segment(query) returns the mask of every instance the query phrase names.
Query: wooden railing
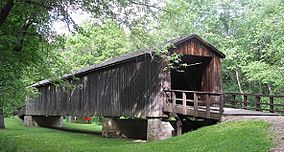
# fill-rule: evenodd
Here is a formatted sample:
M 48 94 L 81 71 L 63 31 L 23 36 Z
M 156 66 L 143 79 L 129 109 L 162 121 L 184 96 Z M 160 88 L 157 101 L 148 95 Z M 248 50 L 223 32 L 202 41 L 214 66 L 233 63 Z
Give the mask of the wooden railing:
M 237 108 L 242 109 L 252 110 L 259 111 L 265 111 L 267 112 L 284 114 L 284 96 L 270 95 L 249 94 L 245 93 L 225 93 L 224 95 L 225 107 Z
M 199 117 L 216 119 L 220 119 L 220 117 L 223 112 L 223 105 L 224 107 L 223 97 L 222 93 L 208 92 L 189 91 L 183 90 L 164 90 L 164 91 L 166 95 L 166 99 L 163 108 L 164 106 L 164 111 L 169 112 L 186 115 L 194 116 Z

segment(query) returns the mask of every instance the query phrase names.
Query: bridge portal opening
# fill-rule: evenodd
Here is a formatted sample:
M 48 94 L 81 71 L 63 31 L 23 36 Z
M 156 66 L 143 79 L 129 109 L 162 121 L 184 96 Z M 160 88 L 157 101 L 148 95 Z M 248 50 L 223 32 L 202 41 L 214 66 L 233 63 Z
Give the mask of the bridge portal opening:
M 180 67 L 171 70 L 171 89 L 174 90 L 180 90 L 199 91 L 205 91 L 207 90 L 203 90 L 201 85 L 202 83 L 202 76 L 206 68 L 209 64 L 212 58 L 210 57 L 198 56 L 186 55 L 181 56 L 181 60 L 180 65 L 185 63 L 189 66 L 184 67 Z
M 187 66 L 180 66 L 171 70 L 171 89 L 174 90 L 178 90 L 199 91 L 209 91 L 202 88 L 202 77 L 206 70 L 207 70 L 207 66 L 208 66 L 212 59 L 211 57 L 198 56 L 188 55 L 183 55 L 179 64 L 180 65 L 185 64 L 185 62 Z M 176 93 L 176 97 L 178 98 L 182 98 L 182 93 Z M 187 94 L 187 95 L 189 99 L 193 99 L 193 94 Z M 180 99 L 177 103 L 181 102 Z

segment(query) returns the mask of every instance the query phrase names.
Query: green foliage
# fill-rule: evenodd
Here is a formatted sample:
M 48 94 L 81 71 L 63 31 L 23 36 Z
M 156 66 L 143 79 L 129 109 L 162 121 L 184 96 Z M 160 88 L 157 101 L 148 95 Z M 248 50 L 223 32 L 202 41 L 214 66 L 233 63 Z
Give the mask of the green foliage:
M 115 22 L 108 21 L 100 25 L 92 25 L 89 23 L 85 23 L 82 27 L 82 31 L 77 33 L 73 36 L 66 37 L 66 42 L 63 47 L 61 57 L 65 62 L 69 69 L 72 69 L 72 71 L 94 64 L 99 63 L 107 59 L 112 58 L 119 55 L 127 53 L 126 47 L 127 49 L 127 38 L 126 34 L 122 28 Z
M 284 79 L 283 75 L 284 75 L 283 71 L 278 67 L 276 66 L 270 65 L 264 62 L 258 61 L 254 61 L 243 67 L 243 71 L 245 72 L 245 76 L 247 77 L 248 81 L 254 82 L 255 81 L 259 81 L 263 83 L 264 84 L 271 84 L 279 89 L 284 87 L 283 85 Z
M 272 146 L 272 142 L 269 129 L 270 125 L 266 122 L 260 121 L 251 121 L 228 123 L 223 123 L 212 126 L 202 128 L 196 131 L 162 141 L 158 141 L 147 143 L 136 143 L 130 140 L 103 138 L 99 136 L 89 134 L 85 134 L 66 132 L 43 128 L 31 128 L 23 127 L 18 119 L 6 119 L 7 123 L 7 130 L 0 130 L 0 139 L 9 138 L 19 148 L 18 151 L 95 151 L 103 151 L 134 152 L 132 151 L 141 152 L 148 152 L 163 151 L 167 152 L 178 151 L 203 152 L 204 151 L 221 152 L 258 151 L 258 152 L 263 151 L 264 152 L 269 151 Z M 88 124 L 80 124 L 80 127 L 76 124 L 68 123 L 67 127 L 96 130 L 97 129 Z
M 31 89 L 26 87 L 40 80 L 48 78 L 52 80 L 57 80 L 59 84 L 65 83 L 58 79 L 64 74 L 78 68 L 91 64 L 98 63 L 108 58 L 116 56 L 126 52 L 125 48 L 126 42 L 122 41 L 125 37 L 125 32 L 115 23 L 119 23 L 128 26 L 132 25 L 134 21 L 142 18 L 146 21 L 148 17 L 159 9 L 158 7 L 149 7 L 151 2 L 145 1 L 123 1 L 117 0 L 109 2 L 103 0 L 99 0 L 94 3 L 91 1 L 69 0 L 62 1 L 58 0 L 32 1 L 28 1 L 2 0 L 0 4 L 1 11 L 0 18 L 0 110 L 6 115 L 13 114 L 20 105 L 23 105 L 26 96 L 32 93 Z M 93 27 L 89 25 L 89 28 L 73 37 L 68 39 L 67 43 L 61 39 L 54 38 L 55 33 L 52 26 L 54 21 L 63 21 L 71 31 L 80 31 L 80 27 L 74 22 L 70 15 L 70 11 L 79 11 L 77 10 L 85 11 L 93 15 L 95 23 L 99 24 L 106 22 L 104 25 Z M 62 54 L 62 50 L 58 50 L 58 46 L 66 45 L 66 49 L 70 49 Z M 105 20 L 110 17 L 114 22 L 109 22 Z M 10 9 L 3 9 L 10 5 Z M 130 15 L 131 19 L 126 16 Z M 79 40 L 80 43 L 74 42 Z M 87 36 L 92 34 L 92 37 Z
M 180 0 L 176 1 L 168 1 L 164 11 L 159 20 L 159 27 L 157 33 L 165 37 L 173 37 L 195 33 L 205 38 L 220 50 L 226 54 L 223 64 L 223 73 L 224 87 L 225 91 L 230 91 L 235 92 L 241 89 L 246 92 L 254 92 L 259 90 L 258 85 L 253 85 L 259 80 L 263 87 L 262 93 L 268 92 L 268 86 L 272 88 L 272 92 L 279 93 L 283 92 L 283 73 L 278 71 L 283 71 L 283 50 L 284 46 L 283 35 L 284 28 L 283 17 L 284 4 L 282 0 L 274 0 L 270 1 L 264 0 L 255 0 L 251 1 L 247 0 L 240 1 L 226 0 L 219 1 L 215 0 L 192 1 L 186 0 Z M 241 88 L 237 85 L 236 71 L 240 72 L 239 73 Z M 265 64 L 265 68 L 260 69 L 258 63 Z M 260 79 L 257 75 L 261 75 Z

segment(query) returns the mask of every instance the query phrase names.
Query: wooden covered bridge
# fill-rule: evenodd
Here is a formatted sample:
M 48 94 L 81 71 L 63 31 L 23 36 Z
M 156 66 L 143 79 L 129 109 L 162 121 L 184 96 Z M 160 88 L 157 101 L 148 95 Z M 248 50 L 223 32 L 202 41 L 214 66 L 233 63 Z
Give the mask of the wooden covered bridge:
M 256 102 L 251 104 L 245 94 L 223 94 L 222 89 L 221 60 L 226 56 L 210 44 L 197 35 L 191 35 L 186 37 L 175 39 L 168 42 L 172 45 L 168 49 L 169 55 L 175 53 L 182 54 L 179 65 L 185 63 L 190 66 L 179 67 L 172 69 L 167 68 L 168 65 L 162 57 L 156 55 L 155 51 L 148 49 L 143 50 L 118 57 L 99 64 L 94 65 L 63 77 L 63 79 L 74 85 L 76 87 L 64 87 L 56 85 L 53 81 L 45 80 L 41 81 L 31 86 L 38 89 L 39 95 L 33 98 L 28 98 L 25 105 L 19 109 L 18 114 L 27 124 L 34 123 L 44 126 L 60 126 L 60 116 L 102 116 L 107 118 L 103 125 L 103 136 L 121 136 L 134 137 L 138 134 L 149 140 L 163 139 L 182 132 L 181 126 L 185 126 L 181 120 L 189 116 L 203 119 L 220 121 L 222 116 L 246 113 L 250 115 L 272 115 L 274 113 L 252 112 L 248 110 L 238 111 L 234 108 L 248 109 L 252 105 L 256 105 L 256 111 L 262 111 L 261 96 L 255 96 Z M 280 108 L 281 104 L 274 105 L 273 101 L 274 97 L 271 96 L 268 111 L 273 112 L 277 109 L 279 113 L 284 111 Z M 175 117 L 178 121 L 174 124 L 166 120 L 171 116 Z M 224 108 L 224 103 L 228 104 L 231 108 Z M 118 118 L 122 116 L 129 118 L 124 120 Z M 240 99 L 241 104 L 238 104 L 238 99 Z M 237 97 L 242 95 L 242 99 Z M 225 96 L 229 100 L 224 100 Z

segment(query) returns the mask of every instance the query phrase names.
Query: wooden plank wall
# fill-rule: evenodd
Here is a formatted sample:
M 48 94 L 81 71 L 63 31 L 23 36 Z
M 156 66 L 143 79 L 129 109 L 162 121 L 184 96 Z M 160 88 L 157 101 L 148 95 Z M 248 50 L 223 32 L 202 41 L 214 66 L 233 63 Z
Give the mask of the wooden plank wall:
M 214 92 L 221 92 L 222 90 L 222 77 L 221 72 L 222 74 L 221 67 L 221 60 L 218 56 L 217 54 L 212 51 L 211 52 L 209 47 L 207 47 L 198 40 L 194 39 L 193 39 L 188 42 L 183 44 L 183 45 L 178 46 L 176 52 L 189 55 L 200 56 L 210 57 L 212 58 L 209 64 L 203 73 L 202 78 L 202 82 L 201 86 L 202 90 L 199 91 Z
M 211 48 L 208 47 L 198 40 L 196 39 L 191 39 L 190 41 L 179 46 L 176 51 L 179 53 L 187 54 L 188 55 L 201 56 L 210 57 L 212 58 L 209 64 L 204 71 L 202 75 L 201 82 L 201 90 L 199 91 L 212 92 L 218 92 L 218 93 L 222 92 L 222 74 L 221 63 L 221 59 L 215 52 L 210 50 Z M 210 97 L 209 100 L 212 104 L 216 103 L 217 105 L 220 100 L 219 97 Z
M 66 115 L 79 116 L 109 116 L 114 117 L 118 116 L 143 117 L 158 117 L 162 116 L 162 105 L 163 87 L 168 84 L 169 76 L 168 72 L 164 70 L 164 64 L 152 60 L 150 56 L 143 56 L 134 60 L 105 68 L 87 74 L 79 77 L 77 80 L 70 80 L 71 83 L 77 85 L 77 87 L 72 89 L 66 89 L 61 87 L 57 87 L 51 84 L 42 86 L 38 88 L 40 93 L 39 97 L 35 99 L 32 103 L 27 104 L 27 115 L 35 115 L 62 116 Z

